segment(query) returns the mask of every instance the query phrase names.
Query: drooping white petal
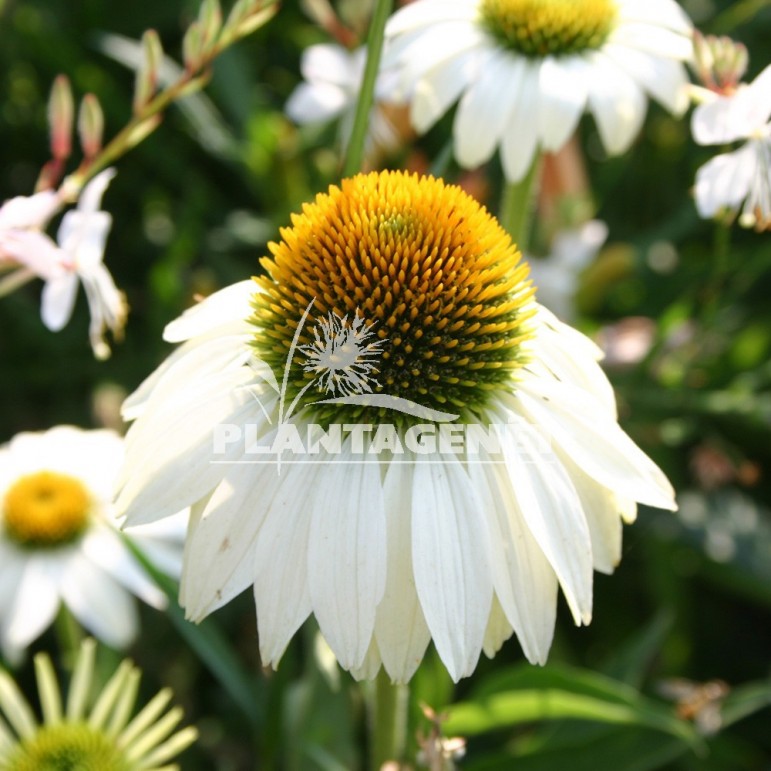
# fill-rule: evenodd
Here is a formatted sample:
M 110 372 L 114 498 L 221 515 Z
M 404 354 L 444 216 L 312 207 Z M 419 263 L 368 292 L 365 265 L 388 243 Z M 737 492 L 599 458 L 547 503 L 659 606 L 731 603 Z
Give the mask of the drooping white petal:
M 454 682 L 472 672 L 480 655 L 492 600 L 492 577 L 490 567 L 490 545 L 487 524 L 481 512 L 479 499 L 464 468 L 457 462 L 431 463 L 417 462 L 414 472 L 412 510 L 412 548 L 416 586 L 422 609 L 438 652 Z
M 612 414 L 589 394 L 566 383 L 541 378 L 531 380 L 523 379 L 513 397 L 509 399 L 520 403 L 524 412 L 539 426 L 549 433 L 553 440 L 590 476 L 622 497 L 666 509 L 675 509 L 673 490 L 664 474 L 637 446 L 620 427 Z
M 587 97 L 587 77 L 590 69 L 581 57 L 569 58 L 564 61 L 557 57 L 547 56 L 543 61 L 539 69 L 539 88 L 537 116 L 538 134 L 542 148 L 550 153 L 559 151 L 574 132 L 585 106 Z
M 602 142 L 607 152 L 612 155 L 619 154 L 625 151 L 639 132 L 645 113 L 645 100 L 642 90 L 626 73 L 621 70 L 606 56 L 596 51 L 590 58 L 594 71 L 589 92 L 589 105 L 595 119 Z
M 67 565 L 61 576 L 60 590 L 62 599 L 81 624 L 97 637 L 113 647 L 122 648 L 131 643 L 135 636 L 138 628 L 138 618 L 135 604 L 128 592 L 117 584 L 112 575 L 98 567 L 83 555 L 76 555 Z
M 361 667 L 373 634 L 375 621 L 375 608 L 382 598 L 385 585 L 386 552 L 385 543 L 385 511 L 378 464 L 372 462 L 356 463 L 345 449 L 318 479 L 315 503 L 311 512 L 310 537 L 308 556 L 308 574 L 313 610 L 323 634 L 344 669 Z
M 482 454 L 478 463 L 469 463 L 469 470 L 474 487 L 484 498 L 483 506 L 490 524 L 491 542 L 491 565 L 496 598 L 516 634 L 526 657 L 532 663 L 545 663 L 552 640 L 556 614 L 558 583 L 556 574 L 525 522 L 513 493 L 511 480 L 499 459 Z
M 624 45 L 656 56 L 681 60 L 689 60 L 693 54 L 693 45 L 690 37 L 673 31 L 661 26 L 630 22 L 622 25 L 618 25 L 609 38 L 609 42 Z
M 189 618 L 196 621 L 200 620 L 238 595 L 252 583 L 255 571 L 254 554 L 257 535 L 277 491 L 284 481 L 273 463 L 258 463 L 256 458 L 247 458 L 243 461 L 228 467 L 223 479 L 214 491 L 195 527 L 191 529 L 186 543 L 185 568 L 180 598 Z
M 517 482 L 512 485 L 513 496 L 518 505 L 521 516 L 557 575 L 576 624 L 587 624 L 591 621 L 592 603 L 592 559 L 590 535 L 580 500 L 571 479 L 558 459 L 544 447 L 533 427 L 514 412 L 508 414 L 509 430 L 503 433 L 501 445 L 509 477 Z
M 367 680 L 373 680 L 377 675 L 381 667 L 382 663 L 378 646 L 374 635 L 363 662 L 359 667 L 353 668 L 350 671 L 354 679 L 358 681 Z
M 518 182 L 525 176 L 532 163 L 538 139 L 536 117 L 538 108 L 538 64 L 528 61 L 523 63 L 523 72 L 519 96 L 514 103 L 508 116 L 501 144 L 501 157 L 505 175 L 510 182 Z
M 625 506 L 616 495 L 584 473 L 572 460 L 563 453 L 558 453 L 560 460 L 567 470 L 579 496 L 586 517 L 591 539 L 594 570 L 608 574 L 613 572 L 621 559 L 622 537 L 622 525 L 621 512 Z
M 292 637 L 311 612 L 312 608 L 308 579 L 308 558 L 311 511 L 317 492 L 318 469 L 323 467 L 310 464 L 300 464 L 282 469 L 281 484 L 270 505 L 256 540 L 254 554 L 254 590 L 261 658 L 264 663 L 275 667 Z
M 384 667 L 391 678 L 398 682 L 407 682 L 420 664 L 431 636 L 420 605 L 415 584 L 412 549 L 412 520 L 413 472 L 411 463 L 415 459 L 409 457 L 398 459 L 388 466 L 383 484 L 386 522 L 386 552 L 387 558 L 386 581 L 383 598 L 377 608 L 375 635 Z

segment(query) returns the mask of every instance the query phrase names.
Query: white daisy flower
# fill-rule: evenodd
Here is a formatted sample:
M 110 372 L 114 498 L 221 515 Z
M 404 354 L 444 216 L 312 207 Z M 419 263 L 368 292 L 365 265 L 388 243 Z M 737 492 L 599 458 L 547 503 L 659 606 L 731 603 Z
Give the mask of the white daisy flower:
M 366 62 L 366 46 L 350 51 L 337 44 L 328 43 L 310 46 L 302 54 L 301 71 L 305 81 L 297 86 L 290 96 L 285 109 L 290 119 L 300 125 L 329 122 L 340 117 L 340 139 L 343 146 L 347 145 L 353 126 L 356 107 Z M 367 156 L 377 152 L 390 153 L 397 149 L 401 142 L 400 132 L 389 116 L 388 107 L 389 97 L 394 89 L 394 79 L 392 74 L 381 71 L 375 84 L 375 103 L 372 110 L 367 141 Z
M 79 196 L 77 207 L 64 215 L 57 234 L 57 240 L 63 256 L 60 270 L 47 280 L 43 290 L 41 313 L 45 325 L 54 332 L 62 329 L 70 319 L 74 306 L 79 280 L 85 290 L 91 318 L 89 330 L 90 340 L 95 356 L 101 360 L 110 356 L 110 349 L 104 339 L 105 330 L 110 329 L 114 336 L 120 337 L 126 319 L 127 307 L 124 295 L 117 289 L 111 275 L 103 263 L 105 243 L 112 223 L 111 215 L 99 209 L 105 190 L 116 173 L 114 169 L 106 169 L 92 179 Z
M 491 656 L 514 630 L 529 661 L 544 663 L 550 646 L 560 585 L 577 624 L 591 621 L 593 569 L 611 572 L 621 557 L 621 522 L 634 520 L 637 502 L 674 509 L 673 491 L 663 474 L 618 426 L 612 389 L 598 365 L 597 346 L 535 303 L 526 268 L 509 237 L 483 207 L 456 186 L 399 172 L 375 172 L 346 180 L 304 207 L 263 262 L 265 276 L 226 287 L 167 326 L 166 340 L 183 343 L 126 401 L 125 416 L 136 419 L 127 436 L 127 455 L 117 504 L 129 523 L 148 523 L 194 503 L 179 599 L 195 622 L 253 586 L 262 660 L 275 667 L 293 635 L 312 612 L 340 664 L 358 677 L 372 677 L 382 665 L 394 680 L 407 681 L 415 671 L 431 639 L 454 680 L 472 673 L 482 649 Z M 383 343 L 373 392 L 324 400 L 315 388 L 299 346 L 313 344 L 312 328 L 330 314 L 362 318 Z M 447 428 L 430 424 L 417 445 L 415 419 L 390 407 L 419 404 L 460 433 L 491 424 L 502 426 L 501 446 L 456 454 L 442 444 Z M 260 462 L 259 448 L 290 441 L 293 432 L 331 431 L 342 423 L 347 433 L 337 446 L 316 443 L 316 454 L 282 453 L 282 465 Z M 362 455 L 357 444 L 365 431 L 376 432 Z M 422 441 L 441 428 L 438 450 Z
M 765 230 L 771 226 L 771 64 L 748 85 L 740 85 L 732 95 L 720 95 L 708 92 L 707 101 L 697 107 L 692 116 L 692 132 L 696 142 L 703 145 L 723 145 L 738 141 L 747 140 L 738 150 L 716 156 L 699 169 L 696 176 L 695 197 L 700 217 L 711 218 L 726 210 L 733 213 L 741 209 L 739 221 L 742 226 Z
M 572 321 L 575 316 L 574 302 L 581 273 L 592 261 L 607 238 L 608 228 L 604 222 L 597 220 L 591 220 L 576 228 L 560 232 L 554 237 L 550 254 L 546 257 L 530 259 L 530 277 L 538 289 L 538 301 L 563 321 Z
M 455 155 L 461 166 L 473 168 L 489 160 L 499 145 L 505 176 L 514 183 L 525 176 L 538 150 L 557 152 L 573 133 L 584 110 L 593 113 L 603 145 L 609 154 L 624 153 L 639 131 L 646 111 L 646 96 L 651 96 L 675 114 L 687 109 L 686 74 L 681 62 L 692 56 L 691 24 L 675 0 L 417 0 L 396 13 L 388 23 L 386 65 L 401 68 L 402 86 L 410 101 L 412 125 L 423 134 L 459 99 L 453 130 Z
M 50 659 L 44 652 L 35 657 L 37 685 L 43 720 L 38 722 L 33 709 L 8 673 L 0 669 L 0 767 L 6 771 L 25 771 L 51 769 L 150 771 L 179 771 L 179 765 L 168 763 L 197 739 L 197 731 L 190 726 L 174 732 L 183 716 L 181 708 L 166 709 L 172 697 L 170 689 L 163 689 L 133 718 L 141 673 L 129 660 L 124 660 L 102 689 L 94 689 L 96 644 L 87 638 L 81 645 L 65 702 Z
M 53 621 L 62 602 L 85 628 L 109 645 L 120 649 L 131 643 L 138 630 L 138 617 L 132 593 L 157 609 L 165 607 L 167 599 L 130 552 L 117 528 L 110 502 L 117 473 L 124 457 L 123 440 L 110 430 L 85 430 L 61 425 L 42 433 L 20 433 L 0 449 L 0 645 L 8 659 L 16 659 Z M 178 514 L 166 522 L 131 531 L 129 537 L 158 568 L 172 575 L 180 575 L 186 514 Z

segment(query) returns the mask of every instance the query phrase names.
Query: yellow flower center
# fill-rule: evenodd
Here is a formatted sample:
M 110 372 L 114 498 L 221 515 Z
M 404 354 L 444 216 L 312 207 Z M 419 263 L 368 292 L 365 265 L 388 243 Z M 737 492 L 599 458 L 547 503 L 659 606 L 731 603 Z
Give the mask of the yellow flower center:
M 311 382 L 301 404 L 325 398 L 341 376 L 339 369 L 325 380 L 318 371 L 323 347 L 359 346 L 358 368 L 349 367 L 346 394 L 363 391 L 403 398 L 434 409 L 468 412 L 483 406 L 491 393 L 512 381 L 512 373 L 527 360 L 521 342 L 532 336 L 533 290 L 527 278 L 528 269 L 510 238 L 486 209 L 459 188 L 434 178 L 387 171 L 355 176 L 321 194 L 292 219 L 292 228 L 281 229 L 282 241 L 269 244 L 272 257 L 261 260 L 267 275 L 255 279 L 260 290 L 254 294 L 256 355 L 271 366 L 280 383 L 290 347 L 304 311 L 314 301 L 301 332 L 290 371 L 287 403 Z
M 104 733 L 85 724 L 61 724 L 43 726 L 33 734 L 25 738 L 3 766 L 6 771 L 127 771 L 136 766 L 130 765 L 113 740 Z
M 2 520 L 7 535 L 21 545 L 32 547 L 54 546 L 73 540 L 83 531 L 87 524 L 91 503 L 90 495 L 85 487 L 79 480 L 67 475 L 49 471 L 40 471 L 20 478 L 7 490 L 2 507 Z
M 526 56 L 540 58 L 550 55 L 574 54 L 601 47 L 613 29 L 616 21 L 618 9 L 615 0 L 481 0 L 480 10 L 483 23 L 490 33 L 506 46 Z

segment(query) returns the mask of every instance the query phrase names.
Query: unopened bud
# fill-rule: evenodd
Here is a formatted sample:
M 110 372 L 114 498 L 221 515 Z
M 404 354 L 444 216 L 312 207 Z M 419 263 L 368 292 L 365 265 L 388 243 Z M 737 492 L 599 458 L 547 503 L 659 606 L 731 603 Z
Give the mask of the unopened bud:
M 69 80 L 65 75 L 60 75 L 55 78 L 50 95 L 48 116 L 49 120 L 51 153 L 56 160 L 66 160 L 71 152 L 74 111 L 74 103 Z
M 215 44 L 219 33 L 222 27 L 222 13 L 219 0 L 203 0 L 200 10 L 198 21 L 200 25 L 202 33 L 202 51 L 207 54 Z
M 104 118 L 102 109 L 98 99 L 94 94 L 86 94 L 81 103 L 78 118 L 78 129 L 81 147 L 84 155 L 87 159 L 95 157 L 101 151 L 104 126 Z
M 183 41 L 183 60 L 188 71 L 193 72 L 198 69 L 202 61 L 203 41 L 203 33 L 200 23 L 196 21 L 192 23 L 185 34 Z
M 142 61 L 137 71 L 133 108 L 135 113 L 140 112 L 145 105 L 151 100 L 155 93 L 157 87 L 159 70 L 163 59 L 163 51 L 160 39 L 155 30 L 147 30 L 142 36 Z
M 694 70 L 697 77 L 708 89 L 723 94 L 729 94 L 734 91 L 744 75 L 748 64 L 748 52 L 744 45 L 725 36 L 704 36 L 697 32 L 694 35 Z
M 238 0 L 231 10 L 220 37 L 220 43 L 223 47 L 247 35 L 265 24 L 278 11 L 278 6 L 275 0 Z

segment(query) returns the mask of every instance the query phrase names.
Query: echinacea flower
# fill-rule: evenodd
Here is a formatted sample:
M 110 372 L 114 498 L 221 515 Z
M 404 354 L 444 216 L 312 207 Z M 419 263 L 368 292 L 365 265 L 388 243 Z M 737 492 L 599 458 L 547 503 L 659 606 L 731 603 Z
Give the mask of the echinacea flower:
M 527 268 L 509 237 L 485 209 L 455 185 L 399 172 L 376 172 L 347 179 L 303 208 L 262 263 L 266 274 L 216 292 L 166 327 L 166 340 L 183 343 L 126 401 L 125 416 L 133 419 L 117 505 L 131 524 L 151 522 L 193 503 L 180 596 L 189 618 L 197 622 L 251 585 L 255 597 L 261 657 L 275 667 L 293 635 L 312 612 L 339 663 L 358 677 L 371 677 L 382 665 L 393 680 L 406 681 L 413 675 L 431 639 L 454 680 L 472 673 L 482 649 L 491 656 L 515 630 L 528 660 L 545 662 L 553 633 L 559 585 L 578 624 L 591 621 L 593 568 L 610 573 L 620 559 L 621 522 L 634 520 L 637 502 L 674 509 L 673 491 L 663 474 L 618 426 L 612 389 L 597 363 L 597 347 L 536 303 Z M 361 319 L 382 343 L 372 392 L 329 398 L 315 371 L 307 372 L 302 347 L 313 344 L 312 329 L 330 315 Z M 471 442 L 488 425 L 498 429 L 499 447 Z
M 69 426 L 58 426 L 45 432 L 17 434 L 6 446 L 0 447 L 0 644 L 6 656 L 14 660 L 52 623 L 62 602 L 85 628 L 112 647 L 125 648 L 135 637 L 139 622 L 132 593 L 156 608 L 164 608 L 167 599 L 131 553 L 118 530 L 111 507 L 114 481 L 123 458 L 123 440 L 111 430 L 83 430 Z M 125 535 L 160 569 L 177 576 L 181 568 L 184 513 L 166 522 Z
M 42 721 L 38 722 L 33 709 L 8 673 L 0 669 L 0 767 L 5 771 L 118 771 L 178 771 L 179 766 L 168 763 L 197 739 L 197 730 L 190 726 L 174 732 L 183 716 L 181 708 L 166 709 L 172 697 L 170 689 L 161 690 L 140 712 L 133 716 L 141 673 L 130 661 L 124 660 L 101 690 L 94 692 L 96 644 L 88 638 L 82 644 L 74 666 L 71 684 L 64 701 L 49 655 L 42 653 L 35 656 L 35 666 Z
M 285 109 L 291 120 L 300 125 L 329 122 L 340 117 L 340 133 L 341 143 L 346 146 L 352 130 L 356 106 L 366 61 L 366 46 L 350 51 L 336 44 L 326 43 L 311 46 L 304 51 L 301 62 L 301 71 L 305 81 L 297 86 L 290 96 Z M 371 156 L 375 152 L 391 153 L 400 145 L 400 133 L 388 113 L 389 96 L 393 90 L 393 76 L 381 71 L 376 82 L 375 91 L 375 103 L 372 110 L 367 139 L 367 154 Z
M 721 145 L 747 140 L 738 150 L 716 156 L 699 169 L 696 176 L 695 197 L 700 217 L 711 218 L 725 211 L 736 213 L 740 208 L 739 223 L 746 227 L 754 227 L 761 231 L 771 227 L 771 64 L 748 85 L 740 85 L 734 93 L 729 95 L 709 94 L 707 100 L 695 109 L 692 118 L 692 131 L 695 141 L 702 145 Z
M 462 166 L 472 168 L 489 160 L 499 145 L 504 172 L 512 183 L 524 178 L 538 150 L 557 152 L 572 135 L 584 110 L 594 115 L 601 141 L 609 155 L 625 152 L 641 127 L 649 95 L 675 114 L 687 108 L 686 74 L 681 62 L 692 55 L 690 22 L 674 0 L 418 0 L 397 12 L 388 23 L 386 34 L 389 47 L 385 64 L 401 69 L 402 85 L 410 101 L 412 125 L 423 134 L 459 99 L 453 130 L 455 157 Z
M 547 257 L 530 259 L 530 277 L 538 289 L 539 302 L 564 321 L 572 321 L 575 315 L 574 301 L 580 274 L 594 258 L 607 237 L 608 229 L 604 222 L 597 220 L 590 220 L 579 227 L 560 232 L 554 237 L 550 253 Z

